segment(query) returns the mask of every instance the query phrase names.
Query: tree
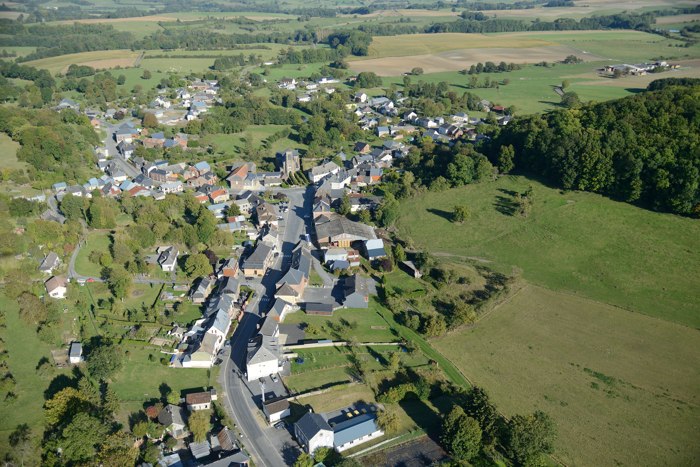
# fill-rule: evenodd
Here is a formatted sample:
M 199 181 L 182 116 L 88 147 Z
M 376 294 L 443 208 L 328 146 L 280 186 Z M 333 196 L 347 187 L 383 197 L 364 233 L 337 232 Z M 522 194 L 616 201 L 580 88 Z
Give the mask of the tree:
M 571 109 L 577 109 L 581 106 L 581 102 L 576 92 L 571 91 L 564 94 L 561 99 L 561 104 L 565 107 Z
M 122 74 L 120 74 L 117 78 L 116 82 L 118 86 L 119 85 L 124 85 L 126 81 L 126 76 Z
M 194 277 L 205 276 L 211 273 L 212 269 L 207 256 L 201 253 L 196 254 L 192 254 L 187 257 L 184 267 L 185 271 L 190 278 Z
M 94 458 L 97 446 L 101 444 L 105 436 L 108 434 L 109 428 L 97 418 L 85 413 L 78 413 L 63 431 L 61 445 L 63 449 L 62 457 L 69 462 L 78 464 L 86 462 Z
M 451 455 L 458 460 L 468 461 L 474 458 L 479 451 L 481 443 L 482 433 L 480 426 L 476 420 L 466 415 L 462 407 L 456 406 L 452 410 L 445 418 L 443 422 L 441 441 Z
M 460 223 L 464 223 L 468 219 L 470 212 L 468 206 L 464 205 L 455 205 L 452 218 L 454 222 Z
M 563 79 L 561 83 L 561 88 L 563 89 L 567 89 L 569 87 L 570 83 L 571 82 L 567 79 Z
M 47 400 L 44 406 L 44 412 L 46 423 L 50 426 L 56 425 L 63 421 L 70 420 L 76 413 L 89 411 L 91 408 L 90 404 L 81 393 L 75 387 L 68 387 L 56 393 L 51 399 Z
M 399 216 L 399 203 L 391 193 L 387 193 L 381 207 L 377 212 L 377 219 L 383 227 L 389 227 L 393 225 Z
M 338 209 L 338 213 L 342 215 L 348 215 L 351 211 L 351 205 L 349 197 L 347 193 L 345 193 L 341 199 L 340 205 L 339 205 Z
M 543 455 L 553 452 L 553 443 L 556 437 L 556 430 L 553 422 L 547 414 L 541 411 L 537 411 L 528 416 L 518 415 L 514 416 L 508 423 L 505 436 L 504 445 L 509 456 L 520 465 L 529 465 L 536 464 Z
M 467 393 L 464 407 L 467 414 L 478 421 L 482 431 L 482 441 L 489 446 L 496 442 L 501 418 L 495 407 L 490 401 L 489 397 L 485 390 L 474 385 Z
M 102 381 L 106 380 L 119 370 L 122 366 L 122 361 L 123 357 L 121 349 L 115 345 L 111 341 L 103 340 L 99 340 L 96 344 L 92 345 L 86 357 L 88 371 L 92 377 Z
M 198 213 L 196 222 L 197 234 L 200 241 L 205 244 L 208 244 L 217 229 L 217 220 L 211 211 L 205 207 L 201 206 Z
M 380 77 L 376 73 L 372 72 L 360 72 L 357 77 L 356 86 L 360 88 L 370 88 L 377 87 L 382 85 L 382 81 Z
M 402 245 L 398 243 L 394 245 L 393 251 L 393 255 L 396 262 L 401 262 L 406 260 L 406 254 L 404 249 Z
M 399 420 L 395 408 L 392 406 L 388 406 L 383 410 L 377 413 L 377 423 L 380 428 L 386 433 L 393 433 L 397 431 L 399 426 Z
M 500 173 L 506 174 L 513 170 L 514 166 L 515 151 L 512 145 L 506 145 L 500 147 L 497 162 L 498 168 Z
M 295 462 L 294 461 L 293 467 L 313 467 L 315 464 L 314 460 L 310 455 L 305 452 L 302 452 L 298 457 Z
M 192 433 L 195 441 L 200 442 L 205 440 L 211 426 L 210 422 L 211 416 L 211 410 L 199 410 L 190 415 L 188 422 L 189 429 Z
M 398 352 L 391 352 L 389 356 L 389 368 L 394 372 L 398 371 L 401 362 L 400 360 L 400 356 Z
M 125 298 L 129 295 L 132 284 L 132 277 L 122 265 L 114 265 L 107 270 L 107 284 L 113 296 L 117 299 L 121 299 Z
M 121 430 L 106 437 L 100 448 L 98 456 L 98 463 L 105 467 L 121 467 L 129 465 L 134 465 L 138 456 L 138 449 L 134 447 L 133 439 L 126 433 Z
M 148 70 L 144 70 L 142 74 L 141 78 L 145 80 L 153 78 L 152 77 L 152 75 L 150 71 Z
M 159 123 L 157 118 L 154 114 L 150 112 L 146 112 L 143 117 L 143 126 L 146 127 L 150 128 L 154 128 L 158 127 Z
M 424 72 L 423 68 L 419 67 L 415 67 L 411 70 L 410 74 L 415 76 L 422 75 Z

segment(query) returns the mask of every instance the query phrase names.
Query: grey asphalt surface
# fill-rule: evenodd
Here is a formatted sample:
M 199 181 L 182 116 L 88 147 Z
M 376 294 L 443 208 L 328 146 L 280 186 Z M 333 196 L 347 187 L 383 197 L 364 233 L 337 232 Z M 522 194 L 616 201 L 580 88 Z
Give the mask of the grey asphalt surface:
M 290 434 L 285 430 L 276 430 L 268 426 L 262 417 L 262 413 L 256 404 L 259 399 L 259 389 L 251 391 L 241 379 L 240 375 L 245 374 L 245 360 L 248 340 L 256 334 L 258 322 L 272 303 L 276 283 L 288 268 L 291 252 L 311 221 L 304 216 L 310 216 L 313 191 L 309 189 L 300 189 L 282 190 L 289 198 L 289 208 L 279 229 L 285 229 L 282 237 L 281 254 L 262 279 L 253 287 L 263 293 L 255 303 L 251 303 L 233 335 L 230 354 L 223 366 L 222 381 L 226 395 L 227 406 L 243 435 L 241 441 L 253 457 L 256 464 L 271 467 L 279 467 L 293 464 L 299 449 L 292 443 Z
M 115 124 L 111 124 L 101 119 L 101 129 L 106 132 L 106 136 L 103 141 L 103 144 L 111 158 L 120 169 L 129 177 L 133 178 L 141 173 L 132 165 L 125 160 L 118 152 L 116 148 L 117 144 L 113 137 L 114 131 L 125 122 L 130 121 L 130 119 L 125 119 Z

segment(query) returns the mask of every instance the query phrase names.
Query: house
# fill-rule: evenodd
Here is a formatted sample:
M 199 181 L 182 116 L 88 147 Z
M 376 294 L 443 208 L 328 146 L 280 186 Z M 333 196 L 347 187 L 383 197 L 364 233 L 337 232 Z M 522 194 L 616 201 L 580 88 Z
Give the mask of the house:
M 329 248 L 324 251 L 324 263 L 328 263 L 336 261 L 346 261 L 348 254 L 346 249 L 342 248 Z
M 287 179 L 291 174 L 300 170 L 301 168 L 299 153 L 296 149 L 286 149 L 285 151 L 277 153 L 276 156 L 277 165 L 279 169 L 282 174 L 282 179 Z
M 366 93 L 362 92 L 358 92 L 354 94 L 353 99 L 356 103 L 363 103 L 367 102 L 368 97 Z
M 216 218 L 221 219 L 225 217 L 225 214 L 229 206 L 225 203 L 217 203 L 219 204 L 214 204 L 207 206 L 207 209 L 212 212 L 212 213 Z
M 188 447 L 192 455 L 196 459 L 201 459 L 206 457 L 211 454 L 211 448 L 210 443 L 206 440 L 199 442 L 193 442 L 195 441 L 189 443 Z
M 323 248 L 332 246 L 343 247 L 350 247 L 352 242 L 359 241 L 364 241 L 376 238 L 374 231 L 370 226 L 357 222 L 351 221 L 343 216 L 333 214 L 331 215 L 322 215 L 315 219 L 315 224 L 318 244 Z
M 59 266 L 60 260 L 57 254 L 51 251 L 42 261 L 39 267 L 39 271 L 43 273 L 50 274 Z
M 245 276 L 248 277 L 257 276 L 262 277 L 265 273 L 266 269 L 270 266 L 273 258 L 273 248 L 265 243 L 259 243 L 253 252 L 243 263 L 242 269 Z
M 178 249 L 172 245 L 167 247 L 160 247 L 157 249 L 158 257 L 157 262 L 161 267 L 164 272 L 174 272 L 176 268 L 177 260 L 179 253 Z
M 277 339 L 265 336 L 259 334 L 249 342 L 248 350 L 246 360 L 246 369 L 247 381 L 253 381 L 278 373 L 280 369 L 279 352 Z
M 212 389 L 211 391 L 206 391 L 187 394 L 185 397 L 185 399 L 187 406 L 190 411 L 205 410 L 210 409 L 212 405 L 212 401 L 217 400 L 216 390 Z
M 197 163 L 194 166 L 194 168 L 200 176 L 205 174 L 206 173 L 211 171 L 211 167 L 206 161 L 202 161 Z
M 376 129 L 376 133 L 378 137 L 384 137 L 390 135 L 390 131 L 388 126 L 378 126 Z
M 256 207 L 256 212 L 257 222 L 259 226 L 267 224 L 277 226 L 279 218 L 279 212 L 276 206 L 266 202 L 263 202 Z
M 364 248 L 367 259 L 371 261 L 378 259 L 383 258 L 387 256 L 385 248 L 382 239 L 369 239 L 364 244 Z
M 80 107 L 78 103 L 73 100 L 68 98 L 65 98 L 60 101 L 60 103 L 54 108 L 59 111 L 66 109 L 70 109 L 75 111 L 79 111 Z
M 283 397 L 271 399 L 263 402 L 263 411 L 269 423 L 273 424 L 290 415 L 291 413 L 289 401 Z
M 219 277 L 236 277 L 239 267 L 238 261 L 234 258 L 227 258 L 223 263 L 219 271 Z
M 300 301 L 304 291 L 308 283 L 308 277 L 305 277 L 301 271 L 292 268 L 288 270 L 286 274 L 276 283 L 277 289 L 274 296 L 279 300 L 280 299 L 290 303 L 295 304 Z
M 233 277 L 224 277 L 221 281 L 219 286 L 218 293 L 223 294 L 229 295 L 235 297 L 239 296 L 240 288 L 240 281 Z
M 115 131 L 113 135 L 115 142 L 119 143 L 123 141 L 127 143 L 132 143 L 134 138 L 139 134 L 138 130 L 130 122 L 126 122 L 119 127 Z
M 52 189 L 57 193 L 61 193 L 65 191 L 67 187 L 67 183 L 65 182 L 59 182 L 52 185 Z
M 369 304 L 369 286 L 366 279 L 357 274 L 346 277 L 344 283 L 344 296 L 345 298 L 343 306 L 347 308 L 368 308 Z
M 371 147 L 368 143 L 364 142 L 358 142 L 353 146 L 353 151 L 362 154 L 367 154 L 371 151 Z
M 361 414 L 361 415 L 345 420 L 337 424 L 333 428 L 333 440 L 335 451 L 342 452 L 349 449 L 377 438 L 383 436 L 384 432 L 378 427 L 375 416 L 371 414 Z
M 314 413 L 308 413 L 303 416 L 295 423 L 294 428 L 295 436 L 298 442 L 307 453 L 312 454 L 319 448 L 323 447 L 334 448 L 334 432 L 326 420 L 322 415 Z
M 198 304 L 204 303 L 212 290 L 213 282 L 209 277 L 202 277 L 191 290 L 190 294 L 190 298 L 193 303 Z
M 208 194 L 210 201 L 215 204 L 219 203 L 223 203 L 229 199 L 229 192 L 223 188 L 218 188 Z
M 82 346 L 80 342 L 72 342 L 69 347 L 69 364 L 80 364 L 83 360 L 83 351 Z
M 67 279 L 63 277 L 59 276 L 53 276 L 45 282 L 45 286 L 46 290 L 50 297 L 57 299 L 65 299 L 67 292 Z
M 401 269 L 408 273 L 410 275 L 415 278 L 421 278 L 422 274 L 412 261 L 403 261 L 399 263 Z
M 158 415 L 158 420 L 160 424 L 164 426 L 167 432 L 176 439 L 183 438 L 189 434 L 186 428 L 186 415 L 184 409 L 178 405 L 169 404 L 165 407 L 164 407 Z
M 232 170 L 226 179 L 228 182 L 231 189 L 248 189 L 257 188 L 259 185 L 257 179 L 254 175 L 256 171 L 256 167 L 254 163 L 248 162 L 232 169 Z
M 469 117 L 467 113 L 461 112 L 459 112 L 454 114 L 451 118 L 453 122 L 458 123 L 468 123 L 469 121 Z
M 327 161 L 320 165 L 312 168 L 308 172 L 308 176 L 309 180 L 313 183 L 317 183 L 330 175 L 336 174 L 340 171 L 340 167 L 336 163 L 332 161 Z
M 282 78 L 279 82 L 278 87 L 282 89 L 292 90 L 296 89 L 297 82 L 296 79 L 292 78 Z

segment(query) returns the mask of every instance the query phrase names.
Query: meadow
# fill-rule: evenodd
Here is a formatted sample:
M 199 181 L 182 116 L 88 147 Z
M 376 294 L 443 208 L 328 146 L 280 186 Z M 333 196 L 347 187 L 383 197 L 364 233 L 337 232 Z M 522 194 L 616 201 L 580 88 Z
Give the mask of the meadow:
M 470 261 L 475 258 L 488 266 L 506 273 L 517 271 L 528 281 L 554 290 L 577 294 L 603 302 L 695 328 L 700 328 L 700 306 L 697 299 L 697 278 L 700 271 L 700 223 L 696 220 L 647 210 L 590 193 L 578 192 L 561 192 L 520 176 L 505 176 L 492 183 L 475 184 L 438 193 L 429 193 L 402 202 L 398 226 L 401 236 L 437 255 L 457 261 Z M 530 185 L 534 191 L 534 206 L 528 218 L 510 214 L 514 191 L 524 192 Z M 472 214 L 465 224 L 453 224 L 449 219 L 454 206 L 465 203 Z
M 118 67 L 128 67 L 132 66 L 141 53 L 129 50 L 109 50 L 105 51 L 84 52 L 73 54 L 69 54 L 26 62 L 27 65 L 48 70 L 52 73 L 64 73 L 71 64 L 84 65 L 90 66 L 97 69 L 106 69 Z
M 17 151 L 20 147 L 19 143 L 15 142 L 5 133 L 0 133 L 0 163 L 3 169 L 12 169 L 10 170 L 22 169 L 26 167 L 26 163 L 19 161 L 16 156 Z
M 698 388 L 700 384 L 700 336 L 697 330 L 630 312 L 598 302 L 529 285 L 472 327 L 430 341 L 434 346 L 449 358 L 478 385 L 486 388 L 499 409 L 507 416 L 542 409 L 555 420 L 558 434 L 554 455 L 566 465 L 692 465 L 697 459 L 697 426 L 700 416 Z
M 76 258 L 75 267 L 77 273 L 82 275 L 96 277 L 101 277 L 103 266 L 92 262 L 89 258 L 91 253 L 98 250 L 100 253 L 109 254 L 111 243 L 110 234 L 106 232 L 89 232 L 86 243 L 80 250 Z

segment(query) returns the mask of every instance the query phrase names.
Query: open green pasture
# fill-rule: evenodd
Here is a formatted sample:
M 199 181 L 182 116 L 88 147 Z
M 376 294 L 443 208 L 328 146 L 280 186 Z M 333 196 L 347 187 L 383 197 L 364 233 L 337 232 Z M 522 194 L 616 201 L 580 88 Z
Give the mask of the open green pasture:
M 697 299 L 697 278 L 700 271 L 700 223 L 696 220 L 655 212 L 612 200 L 596 194 L 579 192 L 561 192 L 524 177 L 506 175 L 491 183 L 476 184 L 439 193 L 429 193 L 403 202 L 398 226 L 402 237 L 410 239 L 435 255 L 454 260 L 476 260 L 507 273 L 518 269 L 528 281 L 559 291 L 573 293 L 642 313 L 696 328 L 700 327 L 700 305 Z M 534 191 L 534 208 L 527 218 L 510 214 L 514 191 L 524 192 L 530 185 Z M 467 204 L 472 216 L 463 224 L 452 223 L 448 218 L 457 204 Z
M 85 276 L 100 277 L 103 268 L 101 265 L 94 263 L 90 260 L 90 255 L 95 251 L 102 253 L 110 254 L 111 239 L 109 232 L 94 231 L 89 233 L 85 244 L 80 250 L 76 259 L 75 268 L 77 273 Z
M 700 334 L 696 330 L 579 297 L 529 285 L 472 327 L 430 341 L 477 385 L 486 389 L 499 409 L 507 416 L 543 410 L 555 420 L 558 434 L 554 454 L 566 465 L 692 465 L 697 459 L 697 427 L 700 417 L 698 388 L 700 384 Z M 544 247 L 534 251 L 545 263 L 547 254 Z M 588 247 L 585 238 L 581 248 Z

